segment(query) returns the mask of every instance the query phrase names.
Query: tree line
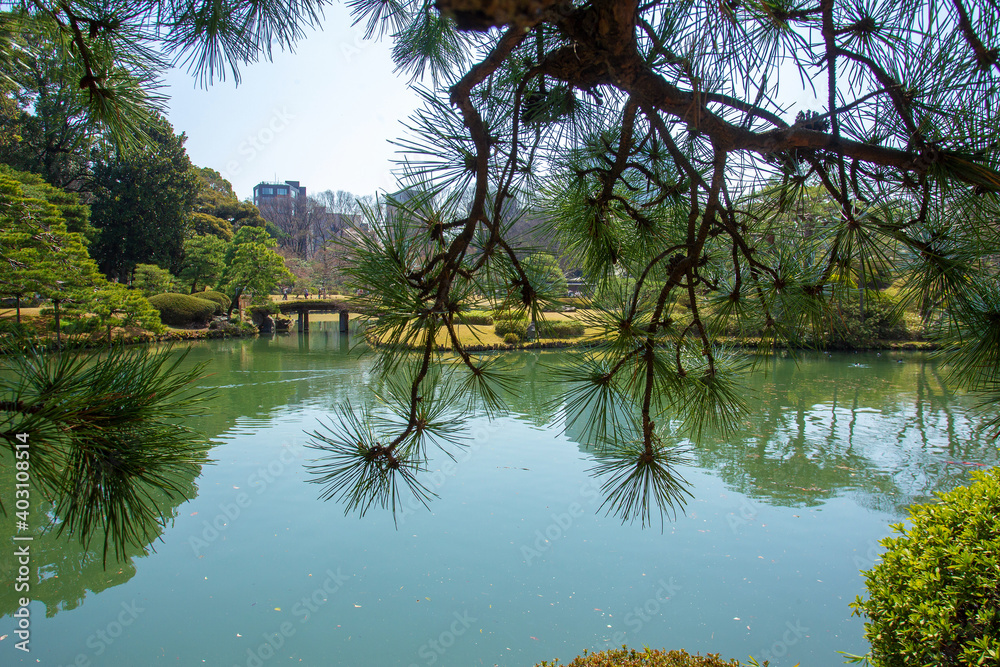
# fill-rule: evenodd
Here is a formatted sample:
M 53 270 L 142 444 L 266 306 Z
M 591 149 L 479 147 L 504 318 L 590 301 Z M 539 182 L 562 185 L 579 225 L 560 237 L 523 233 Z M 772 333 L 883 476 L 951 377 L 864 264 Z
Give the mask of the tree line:
M 67 317 L 96 316 L 103 328 L 132 325 L 159 332 L 155 311 L 141 297 L 169 291 L 197 292 L 210 286 L 224 291 L 233 299 L 248 291 L 261 301 L 279 285 L 291 288 L 336 287 L 342 261 L 333 244 L 339 231 L 356 220 L 360 211 L 358 200 L 352 193 L 327 191 L 310 197 L 302 211 L 272 206 L 262 211 L 248 201 L 241 201 L 218 171 L 193 165 L 184 148 L 185 140 L 156 109 L 138 114 L 124 132 L 141 140 L 130 144 L 120 142 L 122 131 L 94 122 L 91 94 L 80 91 L 79 73 L 56 32 L 15 10 L 2 16 L 5 27 L 18 20 L 19 32 L 4 46 L 17 48 L 0 82 L 0 164 L 3 247 L 0 271 L 0 295 L 13 301 L 16 325 L 21 323 L 20 306 L 40 299 L 52 305 L 57 338 Z

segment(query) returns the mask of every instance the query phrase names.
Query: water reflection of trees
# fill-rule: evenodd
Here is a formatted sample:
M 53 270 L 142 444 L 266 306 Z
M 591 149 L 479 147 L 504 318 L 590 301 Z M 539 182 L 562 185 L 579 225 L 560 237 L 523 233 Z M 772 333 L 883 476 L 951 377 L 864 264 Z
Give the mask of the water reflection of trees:
M 349 340 L 335 331 L 330 335 L 322 328 L 311 336 L 283 336 L 225 340 L 194 344 L 186 362 L 191 365 L 208 360 L 204 385 L 219 388 L 207 413 L 187 419 L 188 425 L 215 440 L 249 417 L 272 417 L 293 404 L 311 404 L 329 408 L 357 393 L 357 385 L 363 381 L 366 362 L 355 358 L 350 364 L 331 363 L 331 357 L 346 359 L 350 353 Z M 57 535 L 56 526 L 34 534 L 31 547 L 30 599 L 44 603 L 47 617 L 80 606 L 89 593 L 97 593 L 129 581 L 136 573 L 135 559 L 149 554 L 155 544 L 127 548 L 125 558 L 117 561 L 110 553 L 105 567 L 102 550 L 103 533 L 94 534 L 89 550 L 72 538 Z M 16 579 L 12 573 L 0 589 L 0 617 L 15 613 L 24 594 L 15 589 Z M 185 497 L 169 498 L 150 490 L 165 518 L 173 519 Z M 0 572 L 16 573 L 18 564 L 12 548 L 0 552 Z M 196 497 L 199 468 L 177 484 L 188 498 Z M 32 508 L 32 517 L 54 516 L 54 506 L 48 501 L 35 501 Z M 14 506 L 13 485 L 4 485 L 0 490 L 0 501 L 8 510 Z M 13 513 L 9 511 L 3 522 L 7 534 L 13 534 Z
M 758 500 L 783 506 L 815 506 L 837 496 L 852 496 L 861 505 L 897 514 L 906 506 L 967 480 L 968 470 L 962 463 L 996 464 L 999 456 L 970 408 L 974 402 L 948 391 L 942 369 L 921 355 L 854 355 L 803 357 L 799 364 L 780 358 L 748 379 L 753 418 L 727 439 L 709 431 L 690 453 L 697 466 L 713 471 L 732 488 Z M 211 359 L 206 385 L 220 388 L 209 412 L 190 425 L 217 439 L 248 420 L 266 423 L 299 407 L 331 413 L 337 405 L 365 400 L 370 360 L 357 354 L 339 334 L 318 332 L 311 335 L 220 341 L 194 346 L 188 363 Z M 38 572 L 30 596 L 45 603 L 48 616 L 80 605 L 87 595 L 127 582 L 135 573 L 134 558 L 148 554 L 149 547 L 130 551 L 127 560 L 103 566 L 100 553 L 51 532 L 37 535 L 32 545 L 32 562 Z M 525 353 L 504 357 L 508 371 L 522 379 L 504 397 L 514 416 L 541 428 L 559 428 L 567 420 L 556 398 L 566 390 L 554 372 L 566 363 L 567 353 Z M 0 615 L 15 612 L 19 595 L 9 579 L 0 593 Z M 589 454 L 594 452 L 578 423 L 567 428 L 567 436 Z M 0 554 L 2 571 L 17 572 L 12 549 Z M 12 488 L 0 490 L 4 506 L 13 506 Z M 175 517 L 178 506 L 165 499 L 165 514 Z M 690 444 L 678 433 L 673 440 L 680 445 Z M 43 504 L 36 512 L 51 512 L 51 507 Z M 194 491 L 195 477 L 185 481 Z
M 714 471 L 732 488 L 756 499 L 784 506 L 813 506 L 840 495 L 851 495 L 863 506 L 893 513 L 967 480 L 970 463 L 992 465 L 998 462 L 997 448 L 989 442 L 969 400 L 948 390 L 942 367 L 919 354 L 801 355 L 797 362 L 778 358 L 747 379 L 753 420 L 740 426 L 727 438 L 707 430 L 698 446 L 691 446 L 691 456 L 697 466 Z M 527 411 L 542 407 L 547 420 L 555 408 L 540 395 L 526 391 L 511 401 Z M 544 385 L 545 369 L 559 367 L 559 356 L 553 355 L 528 369 L 534 374 L 525 386 Z M 585 451 L 593 452 L 577 421 L 567 427 L 567 435 Z M 679 445 L 690 445 L 679 432 L 673 439 Z M 552 386 L 547 395 L 557 395 L 562 388 Z
M 20 607 L 19 601 L 23 596 L 44 603 L 47 617 L 55 616 L 59 611 L 74 609 L 82 604 L 89 592 L 94 594 L 129 581 L 136 573 L 135 559 L 149 554 L 153 547 L 152 542 L 140 548 L 130 545 L 125 548 L 125 558 L 117 561 L 111 552 L 105 565 L 103 558 L 103 535 L 99 532 L 92 537 L 89 548 L 85 548 L 78 540 L 57 534 L 58 525 L 34 532 L 32 541 L 18 544 L 30 544 L 31 571 L 29 583 L 30 593 L 16 591 L 14 578 L 19 566 L 13 548 L 5 549 L 0 554 L 0 572 L 9 573 L 0 592 L 0 617 L 12 614 Z M 149 487 L 150 496 L 155 499 L 160 510 L 168 521 L 176 517 L 178 506 L 196 494 L 195 480 L 200 473 L 201 466 L 192 467 L 190 475 L 176 482 L 185 495 L 169 498 L 161 491 Z M 33 503 L 31 516 L 36 517 L 53 517 L 56 510 L 52 502 L 42 501 Z M 13 507 L 13 485 L 4 485 L 0 492 L 4 508 Z M 12 521 L 4 521 L 11 524 L 6 534 L 14 534 Z
M 227 432 L 246 419 L 268 419 L 294 408 L 314 407 L 332 412 L 335 407 L 349 398 L 356 402 L 359 388 L 367 383 L 366 368 L 370 365 L 367 357 L 358 357 L 358 350 L 352 347 L 357 339 L 339 335 L 335 322 L 314 323 L 315 330 L 308 336 L 292 334 L 243 339 L 234 339 L 195 344 L 190 355 L 192 362 L 210 360 L 208 371 L 211 377 L 204 383 L 219 389 L 210 414 L 203 415 L 193 427 L 214 437 Z

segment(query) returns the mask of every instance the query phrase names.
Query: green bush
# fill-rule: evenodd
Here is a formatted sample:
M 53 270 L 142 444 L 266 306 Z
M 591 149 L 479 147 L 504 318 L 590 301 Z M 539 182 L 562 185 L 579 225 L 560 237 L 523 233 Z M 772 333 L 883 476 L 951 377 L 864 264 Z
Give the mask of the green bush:
M 860 304 L 855 300 L 836 308 L 833 314 L 833 330 L 829 332 L 823 341 L 827 347 L 838 349 L 842 348 L 851 349 L 873 347 L 878 341 L 903 340 L 909 336 L 905 323 L 898 316 L 895 302 L 887 296 L 873 291 L 867 291 L 864 314 L 862 318 Z
M 490 325 L 494 324 L 494 317 L 490 312 L 481 310 L 471 310 L 462 312 L 455 320 L 463 324 L 474 325 Z
M 494 331 L 497 336 L 502 337 L 509 333 L 515 333 L 522 339 L 526 336 L 528 324 L 526 320 L 520 319 L 496 319 L 494 325 Z
M 540 323 L 541 335 L 546 338 L 566 338 L 579 337 L 584 335 L 585 329 L 584 324 L 574 321 L 554 321 L 550 322 Z
M 237 321 L 226 321 L 215 321 L 211 323 L 208 338 L 217 338 L 236 337 L 257 335 L 259 331 L 258 327 L 251 322 L 245 321 L 241 322 Z
M 2 318 L 0 321 L 0 336 L 7 335 L 17 338 L 28 337 L 32 332 L 31 328 L 24 322 L 18 324 L 14 318 Z
M 197 293 L 190 295 L 202 299 L 212 301 L 218 304 L 215 314 L 219 315 L 223 314 L 229 310 L 231 303 L 231 299 L 226 295 L 217 291 L 208 290 L 203 292 Z
M 521 343 L 522 339 L 518 334 L 513 332 L 508 332 L 503 337 L 503 342 L 508 345 L 517 345 Z
M 159 311 L 161 321 L 165 324 L 180 326 L 206 323 L 216 311 L 217 306 L 216 302 L 189 295 L 173 293 L 154 295 L 148 299 L 150 304 Z
M 60 325 L 63 334 L 72 336 L 77 335 L 91 334 L 95 333 L 101 329 L 100 320 L 96 317 L 81 316 L 70 311 L 61 318 Z M 49 330 L 55 331 L 55 323 L 54 319 L 49 322 Z
M 623 648 L 592 653 L 584 652 L 583 656 L 578 656 L 564 667 L 740 667 L 739 660 L 723 660 L 718 654 L 698 655 L 691 655 L 682 650 L 662 651 L 664 650 L 645 648 L 642 652 L 624 647 Z M 561 663 L 557 660 L 551 663 L 545 660 L 534 667 L 555 667 Z M 765 662 L 759 667 L 764 667 L 769 663 Z
M 910 511 L 911 529 L 897 523 L 891 527 L 902 536 L 881 540 L 887 550 L 880 562 L 865 574 L 869 600 L 858 597 L 852 605 L 855 614 L 866 616 L 865 631 L 871 647 L 869 661 L 877 667 L 905 667 L 977 665 L 1000 665 L 1000 467 L 984 472 L 974 472 L 975 483 L 940 495 L 938 502 L 914 506 Z

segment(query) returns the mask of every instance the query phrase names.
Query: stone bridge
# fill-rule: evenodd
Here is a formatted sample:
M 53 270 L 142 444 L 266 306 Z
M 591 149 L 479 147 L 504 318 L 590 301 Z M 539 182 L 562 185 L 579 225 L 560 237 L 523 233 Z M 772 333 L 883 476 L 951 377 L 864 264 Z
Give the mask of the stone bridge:
M 348 333 L 349 309 L 346 302 L 333 299 L 297 299 L 293 300 L 282 300 L 273 302 L 282 314 L 287 315 L 297 312 L 298 320 L 298 332 L 309 332 L 309 312 L 315 312 L 319 313 L 334 312 L 340 313 L 339 324 L 340 333 Z

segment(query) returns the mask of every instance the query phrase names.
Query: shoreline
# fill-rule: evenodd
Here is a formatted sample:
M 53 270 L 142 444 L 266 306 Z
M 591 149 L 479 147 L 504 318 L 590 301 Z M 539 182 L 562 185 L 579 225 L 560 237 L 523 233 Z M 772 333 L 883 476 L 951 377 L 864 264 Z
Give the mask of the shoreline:
M 201 328 L 197 329 L 172 329 L 162 335 L 146 332 L 127 334 L 114 338 L 110 345 L 129 345 L 186 342 L 236 338 L 254 338 L 262 336 L 282 336 L 303 335 L 295 331 L 270 334 L 225 332 L 218 329 Z M 465 351 L 470 353 L 527 351 L 557 349 L 586 349 L 600 346 L 604 340 L 587 340 L 575 341 L 563 339 L 512 344 L 499 343 L 489 344 L 471 344 L 464 347 Z M 941 345 L 932 341 L 916 340 L 890 340 L 863 347 L 825 347 L 770 345 L 771 349 L 780 350 L 791 349 L 805 351 L 847 352 L 884 351 L 934 351 L 940 349 Z M 109 344 L 106 338 L 91 340 L 71 339 L 67 337 L 63 340 L 63 347 L 90 349 L 107 348 Z M 734 340 L 729 337 L 718 340 L 721 345 L 748 350 L 760 349 L 759 343 L 752 340 Z M 57 345 L 54 337 L 43 339 L 33 337 L 21 342 L 45 349 L 54 349 Z M 437 352 L 455 352 L 450 344 L 436 347 Z M 366 343 L 374 349 L 383 346 L 366 336 Z M 411 347 L 415 352 L 419 348 Z

